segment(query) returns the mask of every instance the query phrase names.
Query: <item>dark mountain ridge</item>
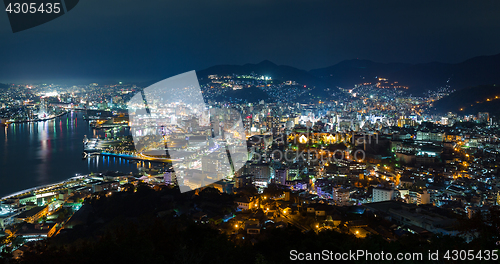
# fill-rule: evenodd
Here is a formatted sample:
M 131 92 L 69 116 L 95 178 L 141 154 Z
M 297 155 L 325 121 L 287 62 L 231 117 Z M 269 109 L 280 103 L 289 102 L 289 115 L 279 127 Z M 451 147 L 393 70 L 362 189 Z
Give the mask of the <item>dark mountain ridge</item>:
M 201 84 L 208 83 L 208 75 L 245 75 L 254 74 L 272 77 L 274 82 L 294 81 L 307 87 L 308 91 L 302 100 L 331 98 L 333 94 L 338 93 L 336 87 L 351 88 L 356 84 L 367 83 L 376 83 L 376 77 L 388 78 L 390 82 L 397 81 L 399 85 L 408 87 L 407 93 L 415 95 L 421 95 L 428 90 L 435 90 L 442 87 L 458 90 L 480 85 L 500 84 L 500 54 L 488 56 L 478 56 L 456 64 L 449 63 L 433 62 L 416 64 L 402 63 L 381 63 L 368 60 L 346 60 L 328 67 L 308 71 L 285 65 L 279 65 L 267 60 L 254 64 L 250 63 L 242 65 L 216 65 L 196 72 Z M 229 95 L 231 97 L 245 95 L 242 91 Z M 150 86 L 153 82 L 142 83 L 142 87 Z M 260 93 L 256 93 L 252 101 L 259 99 Z
M 206 76 L 213 74 L 222 75 L 229 75 L 233 74 L 242 75 L 247 75 L 253 73 L 259 75 L 270 76 L 274 80 L 287 81 L 292 80 L 305 85 L 314 86 L 324 85 L 324 82 L 317 77 L 307 71 L 284 65 L 279 65 L 267 60 L 262 61 L 262 62 L 255 64 L 250 63 L 242 65 L 221 65 L 213 66 L 197 72 L 198 77 L 199 79 L 206 78 Z
M 500 115 L 500 85 L 481 85 L 467 88 L 455 92 L 448 96 L 441 99 L 434 103 L 433 110 L 440 113 L 453 112 L 461 114 L 476 114 L 479 112 L 488 112 L 493 115 Z
M 425 91 L 448 86 L 452 89 L 460 90 L 468 87 L 486 84 L 500 83 L 500 54 L 475 57 L 456 64 L 435 62 L 415 64 L 395 63 L 380 63 L 364 60 L 354 60 L 344 61 L 332 66 L 324 68 L 312 70 L 309 72 L 323 80 L 330 86 L 339 86 L 345 88 L 349 88 L 358 83 L 367 82 L 374 82 L 376 77 L 382 77 L 387 78 L 392 81 L 397 81 L 402 85 L 409 86 L 409 93 L 420 94 Z

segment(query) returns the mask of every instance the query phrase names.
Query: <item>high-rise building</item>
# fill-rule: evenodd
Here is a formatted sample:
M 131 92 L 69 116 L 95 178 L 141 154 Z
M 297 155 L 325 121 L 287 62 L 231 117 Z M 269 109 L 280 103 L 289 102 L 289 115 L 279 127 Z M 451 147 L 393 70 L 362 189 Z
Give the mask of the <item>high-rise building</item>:
M 249 166 L 248 170 L 249 174 L 254 175 L 254 179 L 253 180 L 255 185 L 262 186 L 267 186 L 267 182 L 268 184 L 270 180 L 270 169 L 268 165 L 266 164 L 253 164 Z
M 442 142 L 444 139 L 445 134 L 440 132 L 432 131 L 417 131 L 417 136 L 416 140 L 419 141 L 438 142 Z
M 274 179 L 274 183 L 282 185 L 286 185 L 285 184 L 287 177 L 287 169 L 277 169 L 275 170 Z
M 253 175 L 239 175 L 241 176 L 236 176 L 234 179 L 234 188 L 239 189 L 239 188 L 243 188 L 247 186 L 251 185 L 252 181 Z
M 395 195 L 395 191 L 393 189 L 387 188 L 382 188 L 378 187 L 380 188 L 375 188 L 373 189 L 372 202 L 376 202 L 387 201 L 393 200 Z
M 175 172 L 173 170 L 169 170 L 164 173 L 164 183 L 167 185 L 174 184 L 176 183 L 176 179 Z
M 424 190 L 423 193 L 418 193 L 417 198 L 417 204 L 429 204 L 430 202 L 430 194 L 426 191 L 428 190 Z
M 449 125 L 449 121 L 448 117 L 442 117 L 441 120 L 441 125 Z
M 202 157 L 202 171 L 205 177 L 211 180 L 212 180 L 216 181 L 221 179 L 218 172 L 220 171 L 221 163 L 221 159 L 218 158 L 217 153 L 212 153 L 210 154 Z
M 332 193 L 333 199 L 338 206 L 346 206 L 350 204 L 350 198 L 349 200 L 350 194 L 350 193 L 348 189 L 344 189 L 339 187 L 334 187 Z
M 418 124 L 415 120 L 406 118 L 407 119 L 399 119 L 398 122 L 398 127 L 410 127 L 417 126 Z
M 479 112 L 478 115 L 478 121 L 481 122 L 488 123 L 490 119 L 489 117 L 489 113 L 487 112 Z

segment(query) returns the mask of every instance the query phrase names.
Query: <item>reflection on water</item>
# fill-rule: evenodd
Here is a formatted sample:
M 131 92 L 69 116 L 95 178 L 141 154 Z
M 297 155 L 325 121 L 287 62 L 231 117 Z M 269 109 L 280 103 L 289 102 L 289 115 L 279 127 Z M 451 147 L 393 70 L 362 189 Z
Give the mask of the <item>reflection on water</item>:
M 134 163 L 120 157 L 102 156 L 97 156 L 86 160 L 82 159 L 82 143 L 84 136 L 105 138 L 104 131 L 94 131 L 83 118 L 83 114 L 79 112 L 72 112 L 61 117 L 44 122 L 11 124 L 7 127 L 1 127 L 0 132 L 0 197 L 24 189 L 60 181 L 79 174 L 109 170 L 113 171 L 132 172 L 137 172 L 139 164 Z M 127 135 L 128 130 L 122 129 L 118 135 Z M 146 162 L 145 166 L 151 166 Z
M 50 142 L 48 135 L 49 129 L 48 124 L 55 121 L 51 120 L 52 121 L 40 122 L 34 123 L 34 125 L 38 127 L 38 140 L 42 146 L 37 150 L 36 158 L 40 161 L 37 166 L 38 176 L 37 182 L 46 182 L 48 175 L 48 166 L 47 164 L 50 159 L 51 152 L 47 150 L 49 149 L 48 145 Z M 23 123 L 22 126 L 26 125 L 30 126 L 33 124 L 28 123 Z

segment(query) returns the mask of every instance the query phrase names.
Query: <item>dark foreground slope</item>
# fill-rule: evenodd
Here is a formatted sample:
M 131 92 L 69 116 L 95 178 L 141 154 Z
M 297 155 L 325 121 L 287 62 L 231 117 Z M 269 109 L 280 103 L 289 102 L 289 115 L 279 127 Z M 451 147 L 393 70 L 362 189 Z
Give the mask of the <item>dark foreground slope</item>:
M 196 195 L 192 192 L 180 194 L 178 189 L 160 188 L 153 190 L 146 186 L 141 186 L 135 189 L 111 195 L 99 194 L 85 201 L 84 206 L 91 209 L 76 224 L 71 231 L 49 239 L 32 246 L 31 250 L 26 252 L 19 263 L 208 263 L 297 263 L 291 260 L 290 251 L 295 249 L 299 252 L 320 252 L 324 250 L 343 253 L 358 250 L 366 250 L 373 253 L 382 251 L 391 253 L 422 252 L 427 263 L 427 252 L 439 250 L 443 252 L 448 249 L 484 250 L 493 248 L 495 239 L 493 230 L 499 226 L 498 221 L 484 224 L 481 219 L 465 220 L 464 224 L 474 228 L 481 234 L 480 239 L 467 244 L 462 239 L 445 236 L 435 236 L 424 239 L 416 235 L 407 234 L 396 241 L 389 242 L 377 235 L 361 239 L 350 234 L 331 231 L 304 233 L 293 227 L 263 229 L 260 235 L 253 236 L 242 233 L 238 236 L 222 234 L 215 224 L 195 224 L 190 216 L 196 209 L 228 211 L 234 203 L 234 195 L 220 194 L 216 189 L 208 188 Z M 349 263 L 370 263 L 360 260 Z M 404 263 L 420 263 L 423 261 L 408 261 Z M 385 221 L 369 218 L 365 221 Z M 0 262 L 7 263 L 7 259 L 3 258 Z M 18 262 L 10 259 L 9 263 Z

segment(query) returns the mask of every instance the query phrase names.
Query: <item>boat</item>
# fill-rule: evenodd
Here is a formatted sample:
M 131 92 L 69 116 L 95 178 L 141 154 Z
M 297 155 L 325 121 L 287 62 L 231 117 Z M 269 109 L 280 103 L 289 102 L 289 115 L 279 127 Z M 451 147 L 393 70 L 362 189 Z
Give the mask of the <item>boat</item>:
M 83 152 L 82 154 L 84 159 L 87 158 L 95 157 L 96 156 L 100 155 L 100 152 Z

